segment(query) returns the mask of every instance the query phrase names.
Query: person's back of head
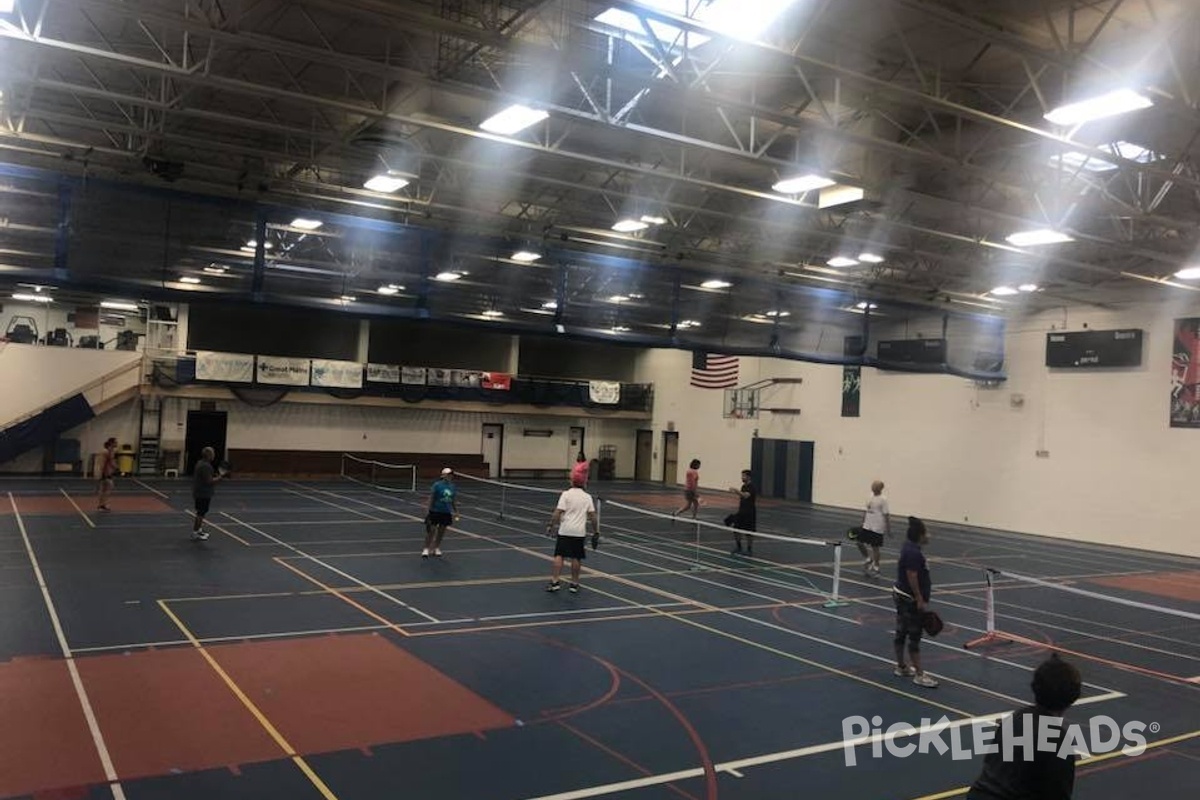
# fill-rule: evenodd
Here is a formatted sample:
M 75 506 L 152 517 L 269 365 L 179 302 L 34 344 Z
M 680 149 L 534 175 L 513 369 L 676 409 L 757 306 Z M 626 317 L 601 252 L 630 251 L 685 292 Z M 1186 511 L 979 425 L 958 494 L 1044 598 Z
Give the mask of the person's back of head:
M 694 470 L 699 469 L 701 465 L 701 461 L 698 459 L 693 459 L 689 465 L 690 469 Z
M 215 450 L 211 447 L 204 447 L 201 452 L 201 457 L 203 460 L 210 461 L 215 458 Z
M 1072 664 L 1063 660 L 1056 654 L 1052 654 L 1049 659 L 1040 664 L 1035 671 L 1031 685 L 1037 707 L 1059 716 L 1078 700 L 1082 689 L 1082 680 L 1080 671 Z
M 880 495 L 885 487 L 885 484 L 879 480 L 875 480 L 871 485 L 872 492 L 876 495 Z
M 584 462 L 587 460 L 585 455 L 581 450 L 577 455 L 576 462 L 579 463 Z
M 919 543 L 926 532 L 926 528 L 924 522 L 918 518 L 910 516 L 908 519 L 908 525 L 906 535 L 907 540 L 911 542 Z

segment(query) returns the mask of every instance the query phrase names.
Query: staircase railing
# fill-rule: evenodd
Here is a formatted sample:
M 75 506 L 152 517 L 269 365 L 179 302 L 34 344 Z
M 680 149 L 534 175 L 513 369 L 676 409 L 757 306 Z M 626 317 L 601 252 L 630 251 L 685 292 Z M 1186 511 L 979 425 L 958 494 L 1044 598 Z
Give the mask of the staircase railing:
M 135 359 L 114 369 L 108 373 L 97 378 L 81 387 L 65 393 L 51 401 L 42 404 L 34 410 L 11 419 L 0 424 L 1 431 L 36 417 L 53 407 L 76 395 L 83 394 L 93 407 L 103 403 L 108 399 L 127 391 L 133 386 L 138 386 L 143 380 L 142 372 L 143 364 L 142 359 Z M 119 380 L 128 376 L 131 372 L 136 374 L 136 379 L 131 384 L 127 382 L 117 385 Z M 99 397 L 94 396 L 95 389 L 99 389 Z

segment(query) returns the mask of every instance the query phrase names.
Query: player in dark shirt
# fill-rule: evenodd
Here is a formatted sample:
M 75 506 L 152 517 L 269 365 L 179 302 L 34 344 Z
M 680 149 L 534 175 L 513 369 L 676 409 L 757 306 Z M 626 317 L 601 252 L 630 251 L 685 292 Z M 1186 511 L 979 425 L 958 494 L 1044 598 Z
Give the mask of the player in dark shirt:
M 745 553 L 749 556 L 753 556 L 753 536 L 749 533 L 756 531 L 756 503 L 757 491 L 752 481 L 752 474 L 750 470 L 741 471 L 742 487 L 730 487 L 730 491 L 738 495 L 739 499 L 739 504 L 736 512 L 726 517 L 725 524 L 734 528 L 735 547 L 731 554 L 737 555 L 743 552 L 742 544 L 743 532 L 746 532 L 746 546 Z
M 897 610 L 894 645 L 897 666 L 894 674 L 900 677 L 911 677 L 916 685 L 928 688 L 936 688 L 939 682 L 922 670 L 920 658 L 920 641 L 923 631 L 922 616 L 927 609 L 931 592 L 931 581 L 926 559 L 921 549 L 929 540 L 929 535 L 922 520 L 915 517 L 909 517 L 906 539 L 902 546 L 897 566 L 897 578 L 893 587 L 894 602 Z M 910 664 L 905 663 L 906 648 L 908 657 Z
M 1035 705 L 1018 710 L 1013 715 L 1011 723 L 1012 742 L 1008 744 L 1009 756 L 1005 755 L 1005 728 L 1001 727 L 996 736 L 997 752 L 985 755 L 982 772 L 967 794 L 967 800 L 1069 800 L 1073 792 L 1076 756 L 1072 754 L 1062 756 L 1059 752 L 1064 726 L 1049 738 L 1046 749 L 1038 746 L 1040 717 L 1060 718 L 1080 696 L 1082 684 L 1079 669 L 1053 655 L 1036 669 L 1032 683 Z M 1032 760 L 1027 761 L 1022 738 L 1028 739 L 1035 750 Z
M 214 466 L 215 452 L 212 447 L 204 447 L 200 458 L 195 467 L 193 477 L 193 495 L 195 512 L 193 528 L 191 538 L 195 541 L 202 541 L 209 538 L 209 534 L 203 529 L 205 518 L 209 510 L 211 501 L 215 493 L 214 484 L 222 479 Z

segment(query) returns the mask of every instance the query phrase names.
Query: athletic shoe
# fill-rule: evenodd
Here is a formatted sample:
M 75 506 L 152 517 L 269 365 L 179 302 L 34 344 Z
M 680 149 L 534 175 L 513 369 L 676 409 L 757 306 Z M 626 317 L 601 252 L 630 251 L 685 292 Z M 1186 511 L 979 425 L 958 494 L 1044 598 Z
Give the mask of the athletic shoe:
M 443 553 L 441 549 L 437 548 L 433 551 L 433 555 L 437 557 L 442 557 Z
M 208 540 L 209 534 L 205 531 L 201 530 L 193 533 L 193 539 L 199 541 L 203 541 Z
M 906 666 L 904 667 L 899 667 L 895 668 L 893 674 L 898 677 L 914 677 L 916 674 L 915 668 L 911 666 Z
M 111 511 L 111 509 L 106 505 L 100 505 L 96 509 L 103 511 Z
M 558 592 L 561 588 L 561 583 L 558 581 L 552 581 L 546 586 L 545 591 L 548 592 Z
M 570 583 L 568 591 L 573 594 L 577 594 L 580 589 L 579 584 L 575 583 Z
M 424 558 L 428 558 L 430 555 L 430 551 L 428 548 L 424 548 L 421 552 L 421 557 Z
M 939 682 L 934 678 L 923 672 L 913 676 L 913 684 L 926 688 L 935 688 L 939 686 Z

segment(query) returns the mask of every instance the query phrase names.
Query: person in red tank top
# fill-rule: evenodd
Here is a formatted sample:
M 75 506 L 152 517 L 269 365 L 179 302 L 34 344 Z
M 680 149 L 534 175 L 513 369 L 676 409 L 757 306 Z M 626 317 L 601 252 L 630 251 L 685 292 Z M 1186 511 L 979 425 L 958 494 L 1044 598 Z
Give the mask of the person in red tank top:
M 699 470 L 701 461 L 693 458 L 685 475 L 685 503 L 683 507 L 674 512 L 673 516 L 679 516 L 691 509 L 693 520 L 697 515 L 700 503 L 698 493 Z
M 586 488 L 589 476 L 589 471 L 590 467 L 587 458 L 583 452 L 579 452 L 575 463 L 571 470 L 571 477 L 572 485 L 577 485 L 581 488 Z

